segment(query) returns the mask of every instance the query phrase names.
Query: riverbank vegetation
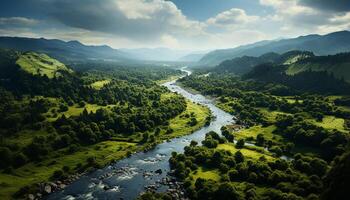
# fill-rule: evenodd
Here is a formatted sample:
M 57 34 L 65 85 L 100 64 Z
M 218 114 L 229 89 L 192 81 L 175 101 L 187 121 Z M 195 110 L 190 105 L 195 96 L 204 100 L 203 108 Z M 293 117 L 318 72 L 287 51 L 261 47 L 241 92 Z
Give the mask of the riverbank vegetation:
M 233 74 L 211 72 L 209 76 L 201 76 L 207 72 L 197 73 L 179 80 L 181 85 L 215 98 L 217 106 L 237 117 L 235 125 L 226 126 L 221 128 L 221 135 L 213 132 L 208 133 L 201 146 L 194 141 L 185 150 L 184 154 L 174 154 L 169 161 L 173 170 L 174 175 L 183 181 L 186 192 L 191 199 L 215 199 L 219 194 L 222 199 L 319 199 L 327 196 L 324 192 L 327 184 L 335 180 L 327 173 L 334 173 L 333 168 L 340 167 L 338 161 L 348 153 L 350 112 L 346 109 L 348 96 L 344 95 L 322 94 L 318 91 L 314 93 L 301 89 L 297 90 L 283 84 L 262 82 L 258 80 L 241 78 Z M 328 181 L 323 177 L 330 177 Z
M 41 192 L 37 183 L 50 181 L 63 180 L 72 174 L 83 172 L 92 168 L 98 168 L 127 156 L 136 151 L 146 150 L 164 140 L 190 133 L 204 125 L 210 120 L 210 114 L 207 108 L 185 100 L 181 95 L 172 93 L 166 88 L 157 84 L 160 80 L 181 75 L 180 71 L 164 67 L 124 67 L 108 62 L 100 62 L 77 64 L 68 67 L 45 55 L 38 55 L 34 53 L 24 53 L 26 60 L 30 59 L 30 64 L 23 64 L 23 57 L 21 52 L 4 51 L 2 57 L 7 59 L 1 62 L 0 105 L 0 199 L 24 198 L 24 194 Z M 40 71 L 49 68 L 58 68 L 56 73 L 29 73 L 29 71 Z

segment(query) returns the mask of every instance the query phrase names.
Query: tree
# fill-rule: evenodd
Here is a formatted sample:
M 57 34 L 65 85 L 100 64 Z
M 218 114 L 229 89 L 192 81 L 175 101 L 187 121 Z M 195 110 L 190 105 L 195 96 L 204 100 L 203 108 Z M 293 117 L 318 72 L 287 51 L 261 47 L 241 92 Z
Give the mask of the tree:
M 258 134 L 256 138 L 256 145 L 259 146 L 264 146 L 265 142 L 265 138 L 264 138 L 263 134 Z
M 236 163 L 240 163 L 244 161 L 244 155 L 239 151 L 237 151 L 234 155 L 234 156 Z
M 11 165 L 12 158 L 12 154 L 10 150 L 6 147 L 0 147 L 0 168 L 4 168 L 3 169 Z
M 236 148 L 243 148 L 245 144 L 245 140 L 243 139 L 239 139 L 236 144 Z
M 220 184 L 216 192 L 216 196 L 223 200 L 238 200 L 240 199 L 240 195 L 239 194 L 236 190 L 230 183 L 226 182 Z

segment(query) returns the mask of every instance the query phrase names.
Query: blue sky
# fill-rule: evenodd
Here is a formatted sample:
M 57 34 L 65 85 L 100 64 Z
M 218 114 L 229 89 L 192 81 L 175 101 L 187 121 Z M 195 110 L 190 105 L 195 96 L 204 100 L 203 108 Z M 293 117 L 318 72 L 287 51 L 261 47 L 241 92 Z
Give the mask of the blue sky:
M 325 0 L 73 0 L 2 0 L 0 11 L 0 35 L 7 36 L 36 37 L 54 38 L 65 40 L 78 40 L 86 44 L 106 44 L 115 48 L 164 47 L 177 49 L 200 50 L 227 48 L 263 40 L 292 37 L 309 34 L 325 34 L 331 32 L 350 29 L 350 5 L 348 0 L 339 0 L 335 1 Z

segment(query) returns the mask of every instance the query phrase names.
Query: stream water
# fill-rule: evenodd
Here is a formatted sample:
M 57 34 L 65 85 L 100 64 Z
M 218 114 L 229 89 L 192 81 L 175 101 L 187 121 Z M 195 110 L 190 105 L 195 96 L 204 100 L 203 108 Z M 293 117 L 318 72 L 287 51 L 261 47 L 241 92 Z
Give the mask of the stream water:
M 179 153 L 183 152 L 184 147 L 188 145 L 192 139 L 200 143 L 204 138 L 206 133 L 210 131 L 220 132 L 222 126 L 234 123 L 233 116 L 227 113 L 215 106 L 213 101 L 199 94 L 193 94 L 187 91 L 175 84 L 176 80 L 162 84 L 173 92 L 177 92 L 193 102 L 207 106 L 211 111 L 214 118 L 210 125 L 202 128 L 192 134 L 171 140 L 157 145 L 154 149 L 147 152 L 142 152 L 136 153 L 129 157 L 110 165 L 83 176 L 68 186 L 63 190 L 50 195 L 45 199 L 65 199 L 69 200 L 78 199 L 103 199 L 107 200 L 112 199 L 134 199 L 150 185 L 157 185 L 157 191 L 162 192 L 168 189 L 168 185 L 159 184 L 160 181 L 165 179 L 170 169 L 168 161 L 174 151 Z M 192 72 L 182 69 L 188 76 Z M 162 173 L 154 173 L 155 171 L 161 169 Z

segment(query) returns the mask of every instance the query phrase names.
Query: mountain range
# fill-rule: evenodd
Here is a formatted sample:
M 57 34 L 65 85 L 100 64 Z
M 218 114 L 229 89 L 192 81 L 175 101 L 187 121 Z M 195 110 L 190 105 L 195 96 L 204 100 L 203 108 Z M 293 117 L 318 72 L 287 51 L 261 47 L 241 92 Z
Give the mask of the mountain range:
M 165 48 L 149 48 L 127 49 L 126 48 L 120 49 L 114 49 L 107 45 L 93 46 L 85 45 L 77 41 L 70 41 L 66 42 L 61 40 L 54 39 L 36 38 L 10 37 L 0 37 L 0 48 L 9 49 L 13 49 L 19 51 L 33 51 L 46 54 L 62 61 L 71 62 L 86 60 L 107 60 L 124 63 L 127 62 L 154 61 L 169 61 L 192 62 L 196 62 L 204 55 L 203 52 L 194 52 L 186 50 L 176 50 Z
M 201 66 L 215 66 L 226 60 L 230 60 L 237 57 L 248 56 L 253 56 L 257 57 L 269 52 L 273 52 L 281 54 L 292 50 L 309 51 L 313 52 L 317 55 L 329 55 L 344 52 L 350 51 L 350 31 L 339 31 L 341 32 L 336 32 L 325 35 L 312 35 L 302 36 L 295 38 L 270 41 L 262 41 L 257 43 L 241 46 L 236 48 L 216 50 L 208 53 L 202 57 L 196 65 Z
M 69 61 L 71 62 L 85 60 L 112 60 L 122 62 L 132 60 L 131 56 L 126 53 L 112 48 L 106 45 L 98 46 L 88 46 L 81 43 L 77 41 L 71 41 L 67 42 L 60 40 L 55 39 L 33 38 L 11 37 L 0 37 L 0 48 L 12 49 L 20 51 L 34 51 L 40 53 L 44 53 L 62 61 Z

